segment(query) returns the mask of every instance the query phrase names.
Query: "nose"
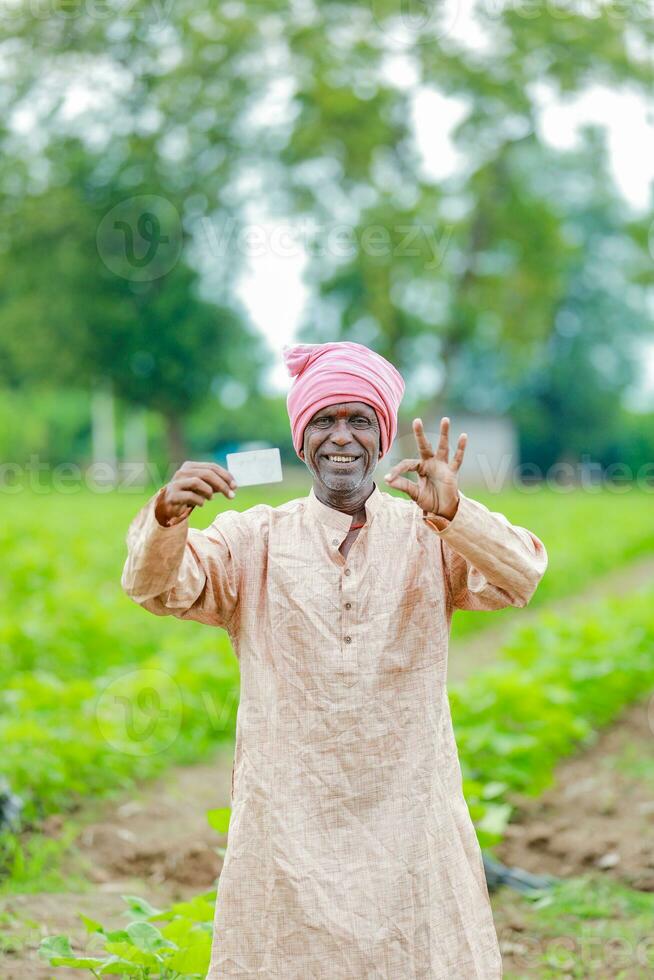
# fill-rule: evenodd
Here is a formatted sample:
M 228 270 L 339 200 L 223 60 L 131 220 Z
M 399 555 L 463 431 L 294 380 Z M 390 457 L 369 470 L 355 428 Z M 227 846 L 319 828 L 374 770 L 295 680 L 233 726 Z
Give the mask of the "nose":
M 344 446 L 351 442 L 351 435 L 348 423 L 345 419 L 339 419 L 336 422 L 331 434 L 331 441 L 338 446 Z

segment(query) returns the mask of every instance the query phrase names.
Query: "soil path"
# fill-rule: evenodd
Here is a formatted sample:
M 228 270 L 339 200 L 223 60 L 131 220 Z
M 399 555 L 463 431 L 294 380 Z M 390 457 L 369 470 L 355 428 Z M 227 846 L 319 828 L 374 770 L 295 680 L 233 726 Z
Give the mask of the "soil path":
M 558 765 L 554 785 L 538 797 L 519 801 L 517 818 L 509 824 L 503 843 L 496 849 L 497 857 L 507 865 L 517 865 L 527 870 L 567 877 L 595 870 L 607 870 L 632 888 L 654 893 L 654 699 L 654 695 L 629 708 L 616 723 L 601 733 L 593 746 Z
M 137 894 L 160 906 L 212 887 L 221 865 L 215 846 L 220 839 L 208 828 L 203 812 L 211 807 L 229 805 L 232 747 L 224 746 L 211 763 L 175 769 L 128 800 L 106 807 L 101 820 L 89 821 L 77 840 L 81 855 L 88 864 L 89 892 L 14 896 L 1 902 L 3 911 L 15 917 L 13 932 L 19 949 L 0 958 L 2 980 L 79 980 L 80 972 L 51 969 L 37 960 L 34 952 L 42 935 L 62 932 L 84 941 L 84 931 L 79 924 L 79 910 L 115 928 L 123 924 L 121 894 Z M 553 786 L 538 798 L 514 799 L 519 810 L 496 854 L 504 863 L 563 877 L 590 873 L 619 880 L 633 888 L 654 893 L 654 694 L 628 709 L 615 724 L 605 730 L 591 747 L 560 764 Z M 551 939 L 539 935 L 522 896 L 502 888 L 491 898 L 507 976 L 541 976 L 536 957 Z M 624 971 L 624 948 L 603 944 L 601 969 L 593 968 L 593 977 L 641 977 L 643 973 Z M 71 859 L 71 870 L 79 871 L 79 859 Z
M 121 895 L 138 895 L 161 907 L 212 888 L 223 864 L 216 850 L 224 841 L 206 824 L 206 809 L 229 806 L 233 747 L 225 744 L 208 763 L 170 769 L 161 777 L 114 803 L 85 804 L 80 819 L 82 828 L 62 871 L 72 877 L 84 874 L 88 881 L 87 890 L 19 895 L 0 898 L 0 978 L 8 980 L 79 980 L 80 971 L 54 970 L 37 959 L 35 951 L 43 936 L 64 933 L 82 942 L 86 936 L 78 916 L 80 911 L 114 929 L 125 924 Z M 505 863 L 567 876 L 603 858 L 606 874 L 633 878 L 639 887 L 654 887 L 654 853 L 651 846 L 654 823 L 653 786 L 626 789 L 624 772 L 599 760 L 612 757 L 630 745 L 652 747 L 652 732 L 636 709 L 616 725 L 593 748 L 562 766 L 558 788 L 535 802 L 526 802 L 524 822 L 513 827 L 498 855 Z M 492 662 L 516 621 L 489 628 L 466 642 L 452 645 L 449 680 L 458 682 Z M 597 581 L 584 593 L 547 606 L 557 611 L 584 605 L 592 598 L 629 593 L 654 578 L 653 557 L 619 570 Z M 46 824 L 46 832 L 56 838 L 61 823 L 55 816 Z M 521 612 L 521 622 L 538 614 L 543 608 Z
M 654 893 L 654 693 L 628 709 L 617 722 L 602 732 L 593 746 L 559 764 L 553 786 L 536 799 L 519 800 L 518 812 L 496 852 L 500 861 L 538 873 L 547 872 L 563 878 L 583 876 L 591 883 L 586 891 L 585 909 L 574 910 L 584 927 L 585 947 L 569 928 L 564 914 L 552 930 L 517 892 L 502 888 L 492 896 L 493 911 L 507 977 L 549 976 L 636 979 L 654 976 L 654 950 L 651 913 L 647 914 L 641 932 L 634 928 L 632 914 L 619 900 L 610 905 L 600 897 L 603 878 L 609 878 L 641 892 Z M 541 972 L 543 951 L 570 950 L 568 958 L 588 958 L 575 966 L 576 972 Z M 631 930 L 628 941 L 620 931 L 625 927 Z
M 62 866 L 63 876 L 78 877 L 82 873 L 89 881 L 85 891 L 15 895 L 0 898 L 0 979 L 5 980 L 80 980 L 80 971 L 53 969 L 38 959 L 35 952 L 44 935 L 66 934 L 83 944 L 85 932 L 78 915 L 79 911 L 111 928 L 125 927 L 123 895 L 137 895 L 160 909 L 212 888 L 223 864 L 217 850 L 226 841 L 207 825 L 206 810 L 230 805 L 231 773 L 233 746 L 224 745 L 210 762 L 171 769 L 158 779 L 145 784 L 140 791 L 116 802 L 85 806 L 75 847 Z M 56 838 L 61 820 L 50 817 L 45 832 Z

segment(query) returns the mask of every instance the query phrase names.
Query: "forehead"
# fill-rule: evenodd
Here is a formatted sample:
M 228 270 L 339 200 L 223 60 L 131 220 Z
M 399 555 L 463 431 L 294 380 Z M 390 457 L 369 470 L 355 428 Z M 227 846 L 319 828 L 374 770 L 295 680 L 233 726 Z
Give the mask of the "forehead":
M 314 413 L 310 421 L 325 415 L 332 415 L 338 417 L 347 417 L 356 414 L 363 415 L 372 419 L 376 419 L 376 412 L 371 406 L 363 402 L 339 402 L 324 407 Z

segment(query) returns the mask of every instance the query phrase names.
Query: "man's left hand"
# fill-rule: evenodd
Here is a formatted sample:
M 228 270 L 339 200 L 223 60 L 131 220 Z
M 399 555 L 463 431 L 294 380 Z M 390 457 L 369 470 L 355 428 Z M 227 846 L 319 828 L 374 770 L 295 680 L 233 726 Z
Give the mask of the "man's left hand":
M 395 465 L 385 477 L 385 481 L 391 486 L 408 494 L 425 513 L 436 514 L 450 520 L 454 517 L 459 503 L 458 474 L 463 458 L 468 436 L 464 433 L 460 435 L 455 453 L 451 461 L 449 459 L 449 417 L 442 417 L 440 425 L 440 437 L 438 446 L 435 452 L 425 434 L 422 419 L 413 419 L 413 429 L 420 457 L 419 459 L 405 459 Z M 409 472 L 418 472 L 418 483 L 400 475 Z

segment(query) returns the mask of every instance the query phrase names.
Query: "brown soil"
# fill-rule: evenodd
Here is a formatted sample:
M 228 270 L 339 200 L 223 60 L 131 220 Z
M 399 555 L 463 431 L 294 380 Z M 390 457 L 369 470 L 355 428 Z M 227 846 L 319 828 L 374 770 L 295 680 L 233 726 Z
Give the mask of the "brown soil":
M 89 823 L 77 838 L 76 846 L 91 865 L 90 878 L 102 887 L 112 888 L 116 880 L 136 878 L 175 897 L 189 890 L 196 892 L 212 887 L 220 871 L 221 861 L 215 850 L 222 840 L 207 823 L 206 810 L 229 805 L 233 748 L 224 746 L 211 763 L 173 769 L 153 784 L 148 784 L 139 795 L 105 809 L 101 820 Z
M 15 895 L 0 899 L 0 979 L 10 980 L 80 980 L 80 971 L 53 969 L 37 958 L 36 950 L 43 936 L 67 934 L 78 949 L 87 936 L 78 915 L 79 911 L 113 929 L 126 925 L 122 895 L 136 895 L 147 899 L 155 907 L 164 908 L 174 901 L 186 899 L 214 887 L 223 862 L 216 850 L 226 841 L 208 826 L 205 814 L 208 809 L 230 806 L 232 745 L 222 746 L 211 762 L 169 770 L 165 775 L 120 802 L 99 804 L 90 809 L 61 872 L 75 876 L 84 871 L 90 883 L 87 891 Z M 46 832 L 56 838 L 62 823 L 59 817 L 52 817 L 46 825 Z M 2 952 L 2 937 L 10 934 L 16 946 Z
M 24 923 L 14 931 L 23 948 L 2 958 L 1 980 L 76 980 L 80 972 L 49 968 L 34 957 L 41 936 L 64 933 L 82 942 L 85 934 L 77 916 L 80 910 L 110 927 L 124 926 L 122 894 L 136 894 L 161 907 L 213 886 L 221 864 L 215 850 L 221 839 L 206 825 L 205 809 L 229 805 L 232 752 L 226 745 L 211 763 L 172 770 L 132 799 L 106 807 L 102 821 L 89 821 L 78 837 L 77 846 L 90 864 L 91 891 L 78 893 L 13 896 L 0 905 Z M 654 890 L 654 789 L 652 755 L 654 704 L 652 699 L 633 706 L 587 750 L 560 765 L 555 784 L 538 799 L 523 799 L 502 845 L 495 850 L 498 858 L 507 864 L 564 877 L 595 871 L 644 890 Z M 523 897 L 503 887 L 493 898 L 493 909 L 507 974 L 523 977 L 540 975 L 530 962 L 547 941 L 531 934 Z M 607 947 L 606 972 L 593 972 L 593 977 L 616 976 Z
M 521 800 L 516 821 L 510 824 L 504 842 L 494 850 L 500 861 L 537 873 L 550 873 L 563 878 L 583 876 L 590 882 L 587 895 L 591 894 L 604 875 L 618 880 L 630 888 L 653 892 L 654 884 L 654 695 L 627 710 L 620 720 L 600 735 L 594 746 L 560 764 L 554 785 L 537 799 Z M 530 907 L 524 897 L 504 887 L 492 896 L 493 914 L 502 952 L 505 975 L 512 978 L 546 977 L 592 977 L 596 980 L 643 980 L 652 976 L 653 953 L 651 925 L 646 922 L 640 934 L 618 902 L 609 914 L 598 912 L 584 920 L 582 933 L 568 934 L 565 917 L 560 918 L 555 934 Z M 559 968 L 543 974 L 542 955 L 562 954 L 570 969 Z M 630 928 L 629 939 L 624 939 L 623 927 Z
M 83 826 L 62 872 L 79 877 L 80 863 L 89 882 L 87 891 L 14 895 L 0 899 L 0 980 L 79 980 L 80 972 L 51 968 L 40 961 L 34 952 L 45 935 L 65 934 L 82 943 L 86 935 L 77 914 L 81 911 L 112 929 L 125 924 L 123 895 L 139 895 L 160 908 L 214 887 L 222 862 L 215 849 L 225 842 L 207 825 L 205 810 L 229 805 L 233 746 L 224 745 L 211 762 L 169 770 L 164 776 L 115 803 L 83 804 Z M 602 874 L 618 877 L 638 888 L 654 890 L 654 785 L 638 775 L 638 760 L 652 755 L 653 732 L 648 725 L 646 706 L 640 704 L 601 737 L 594 747 L 560 766 L 556 785 L 538 800 L 521 800 L 519 821 L 512 824 L 505 842 L 496 852 L 500 860 L 537 872 L 546 871 L 566 877 L 603 864 Z M 462 679 L 493 660 L 500 645 L 518 620 L 512 620 L 458 645 L 450 661 L 450 681 Z M 557 611 L 605 594 L 626 594 L 654 575 L 654 560 L 648 559 L 605 577 L 585 593 L 555 604 Z M 502 888 L 493 901 L 507 967 L 517 962 L 521 928 L 520 897 Z M 47 832 L 56 838 L 62 821 L 54 816 L 47 824 Z M 541 610 L 520 610 L 521 623 Z
M 558 768 L 554 785 L 537 798 L 520 800 L 518 814 L 509 825 L 503 843 L 495 849 L 496 856 L 507 865 L 516 865 L 529 871 L 549 873 L 564 877 L 583 874 L 594 869 L 608 873 L 639 890 L 654 891 L 654 766 L 651 761 L 654 744 L 654 696 L 631 707 L 618 722 L 600 735 L 594 746 L 562 763 Z M 649 760 L 648 771 L 643 768 L 643 760 Z

